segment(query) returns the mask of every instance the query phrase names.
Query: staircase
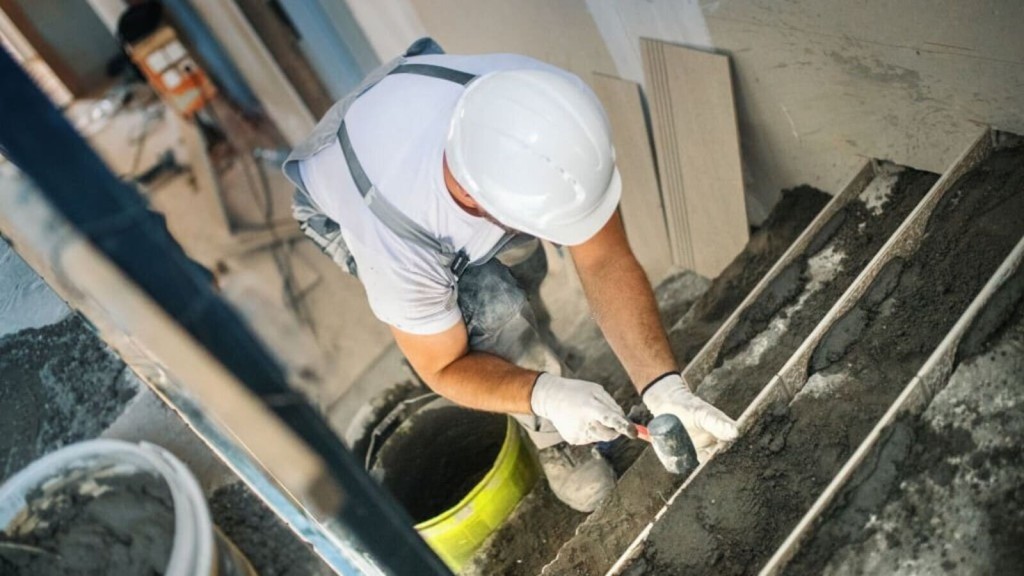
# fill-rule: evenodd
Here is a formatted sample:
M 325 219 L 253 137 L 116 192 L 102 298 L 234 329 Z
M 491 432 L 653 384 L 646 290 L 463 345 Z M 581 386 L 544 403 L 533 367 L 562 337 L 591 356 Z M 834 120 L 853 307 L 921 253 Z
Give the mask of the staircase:
M 642 453 L 622 476 L 615 496 L 579 524 L 544 567 L 543 574 L 794 574 L 945 571 L 987 573 L 1021 565 L 1024 518 L 1024 380 L 1024 146 L 1017 136 L 987 130 L 941 176 L 877 161 L 866 164 L 803 231 L 688 364 L 684 374 L 697 393 L 739 420 L 742 437 L 683 480 L 667 477 L 650 451 Z M 670 337 L 694 328 L 688 313 L 670 331 Z

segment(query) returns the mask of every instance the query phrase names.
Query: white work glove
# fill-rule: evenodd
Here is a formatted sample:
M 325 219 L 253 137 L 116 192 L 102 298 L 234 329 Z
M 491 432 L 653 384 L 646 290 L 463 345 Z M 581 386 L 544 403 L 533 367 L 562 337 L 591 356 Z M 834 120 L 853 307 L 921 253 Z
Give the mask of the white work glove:
M 678 417 L 682 423 L 694 445 L 699 461 L 704 462 L 719 448 L 720 444 L 735 440 L 738 436 L 738 429 L 735 422 L 720 410 L 693 394 L 679 373 L 671 373 L 663 376 L 648 385 L 642 394 L 643 401 L 654 416 L 670 413 Z
M 621 408 L 607 392 L 598 384 L 586 381 L 564 378 L 547 373 L 541 373 L 535 382 L 531 398 L 531 407 L 536 415 L 550 420 L 563 439 L 572 444 L 578 445 L 611 440 L 622 434 L 630 434 L 631 427 Z

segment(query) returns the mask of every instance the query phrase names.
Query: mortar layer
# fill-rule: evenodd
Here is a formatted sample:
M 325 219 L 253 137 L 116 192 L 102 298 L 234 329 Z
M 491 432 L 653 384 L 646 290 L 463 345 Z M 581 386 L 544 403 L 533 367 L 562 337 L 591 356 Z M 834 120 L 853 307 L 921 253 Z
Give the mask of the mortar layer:
M 943 337 L 1024 232 L 1024 149 L 1017 147 L 997 151 L 954 184 L 935 209 L 918 250 L 906 261 L 897 261 L 871 288 L 846 318 L 829 332 L 813 355 L 813 375 L 789 405 L 776 405 L 751 431 L 707 466 L 653 528 L 644 551 L 644 561 L 656 573 L 696 573 L 741 574 L 756 571 L 786 536 Z
M 852 199 L 836 212 L 815 236 L 802 254 L 776 277 L 758 299 L 743 311 L 736 326 L 727 336 L 714 369 L 700 384 L 698 394 L 736 419 L 790 357 L 937 180 L 937 175 L 910 169 L 888 167 L 886 172 L 879 174 L 857 198 Z
M 125 373 L 125 365 L 86 325 L 78 315 L 72 314 L 60 322 L 41 328 L 31 328 L 0 338 L 0 405 L 3 415 L 0 419 L 0 482 L 41 456 L 65 445 L 98 436 L 115 419 L 139 389 Z
M 333 576 L 334 572 L 316 556 L 309 545 L 305 543 L 257 497 L 241 481 L 221 487 L 215 491 L 209 499 L 210 510 L 213 521 L 247 558 L 260 576 Z
M 164 481 L 157 476 L 146 473 L 135 473 L 130 475 L 107 476 L 91 475 L 77 481 L 64 483 L 57 488 L 36 489 L 28 498 L 28 516 L 0 534 L 0 573 L 16 576 L 52 576 L 72 574 L 76 576 L 164 574 L 174 541 L 174 515 L 171 495 Z M 45 550 L 40 554 L 16 552 L 2 546 L 4 542 L 24 545 Z
M 791 574 L 911 574 L 944 572 L 983 574 L 1014 573 L 1024 562 L 1024 453 L 1020 440 L 1024 431 L 1024 271 L 1020 270 L 994 297 L 961 342 L 960 351 L 967 347 L 968 353 L 920 419 L 905 416 L 842 491 L 823 516 L 822 523 L 785 571 Z
M 687 327 L 685 331 L 673 330 L 670 338 L 673 351 L 677 360 L 684 364 L 690 361 L 762 278 L 810 223 L 830 199 L 829 195 L 815 188 L 805 185 L 782 192 L 782 198 L 773 209 L 763 226 L 752 234 L 746 247 L 714 281 L 706 294 L 697 301 L 687 314 Z

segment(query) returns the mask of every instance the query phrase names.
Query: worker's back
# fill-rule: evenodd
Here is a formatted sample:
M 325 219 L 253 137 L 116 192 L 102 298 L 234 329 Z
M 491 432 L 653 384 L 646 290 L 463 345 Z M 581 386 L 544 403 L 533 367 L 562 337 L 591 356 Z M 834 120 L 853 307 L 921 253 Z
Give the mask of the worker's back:
M 504 235 L 502 228 L 460 209 L 445 187 L 442 164 L 444 148 L 452 113 L 464 87 L 458 83 L 416 74 L 394 74 L 385 77 L 354 102 L 344 118 L 355 154 L 378 194 L 434 236 L 465 252 L 471 261 L 485 257 Z M 351 176 L 340 146 L 336 141 L 300 164 L 302 179 L 312 200 L 324 214 L 340 225 L 346 244 L 354 257 L 371 306 L 378 319 L 412 333 L 434 333 L 446 329 L 462 318 L 453 303 L 454 281 L 450 271 L 440 264 L 430 249 L 399 238 L 364 202 Z M 521 55 L 428 55 L 408 58 L 407 63 L 432 64 L 476 75 L 511 69 L 545 69 L 567 74 L 549 65 Z

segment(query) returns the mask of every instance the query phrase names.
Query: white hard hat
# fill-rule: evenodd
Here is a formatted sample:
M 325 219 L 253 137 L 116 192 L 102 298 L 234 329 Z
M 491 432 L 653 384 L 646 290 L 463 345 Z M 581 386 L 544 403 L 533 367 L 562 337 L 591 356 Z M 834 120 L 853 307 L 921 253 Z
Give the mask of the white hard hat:
M 605 225 L 614 213 L 621 195 L 621 179 L 616 166 L 608 121 L 596 96 L 578 79 L 560 73 L 537 70 L 512 70 L 487 74 L 470 83 L 457 104 L 451 123 L 445 152 L 449 168 L 455 178 L 476 202 L 493 217 L 510 228 L 560 244 L 577 245 L 589 239 Z

